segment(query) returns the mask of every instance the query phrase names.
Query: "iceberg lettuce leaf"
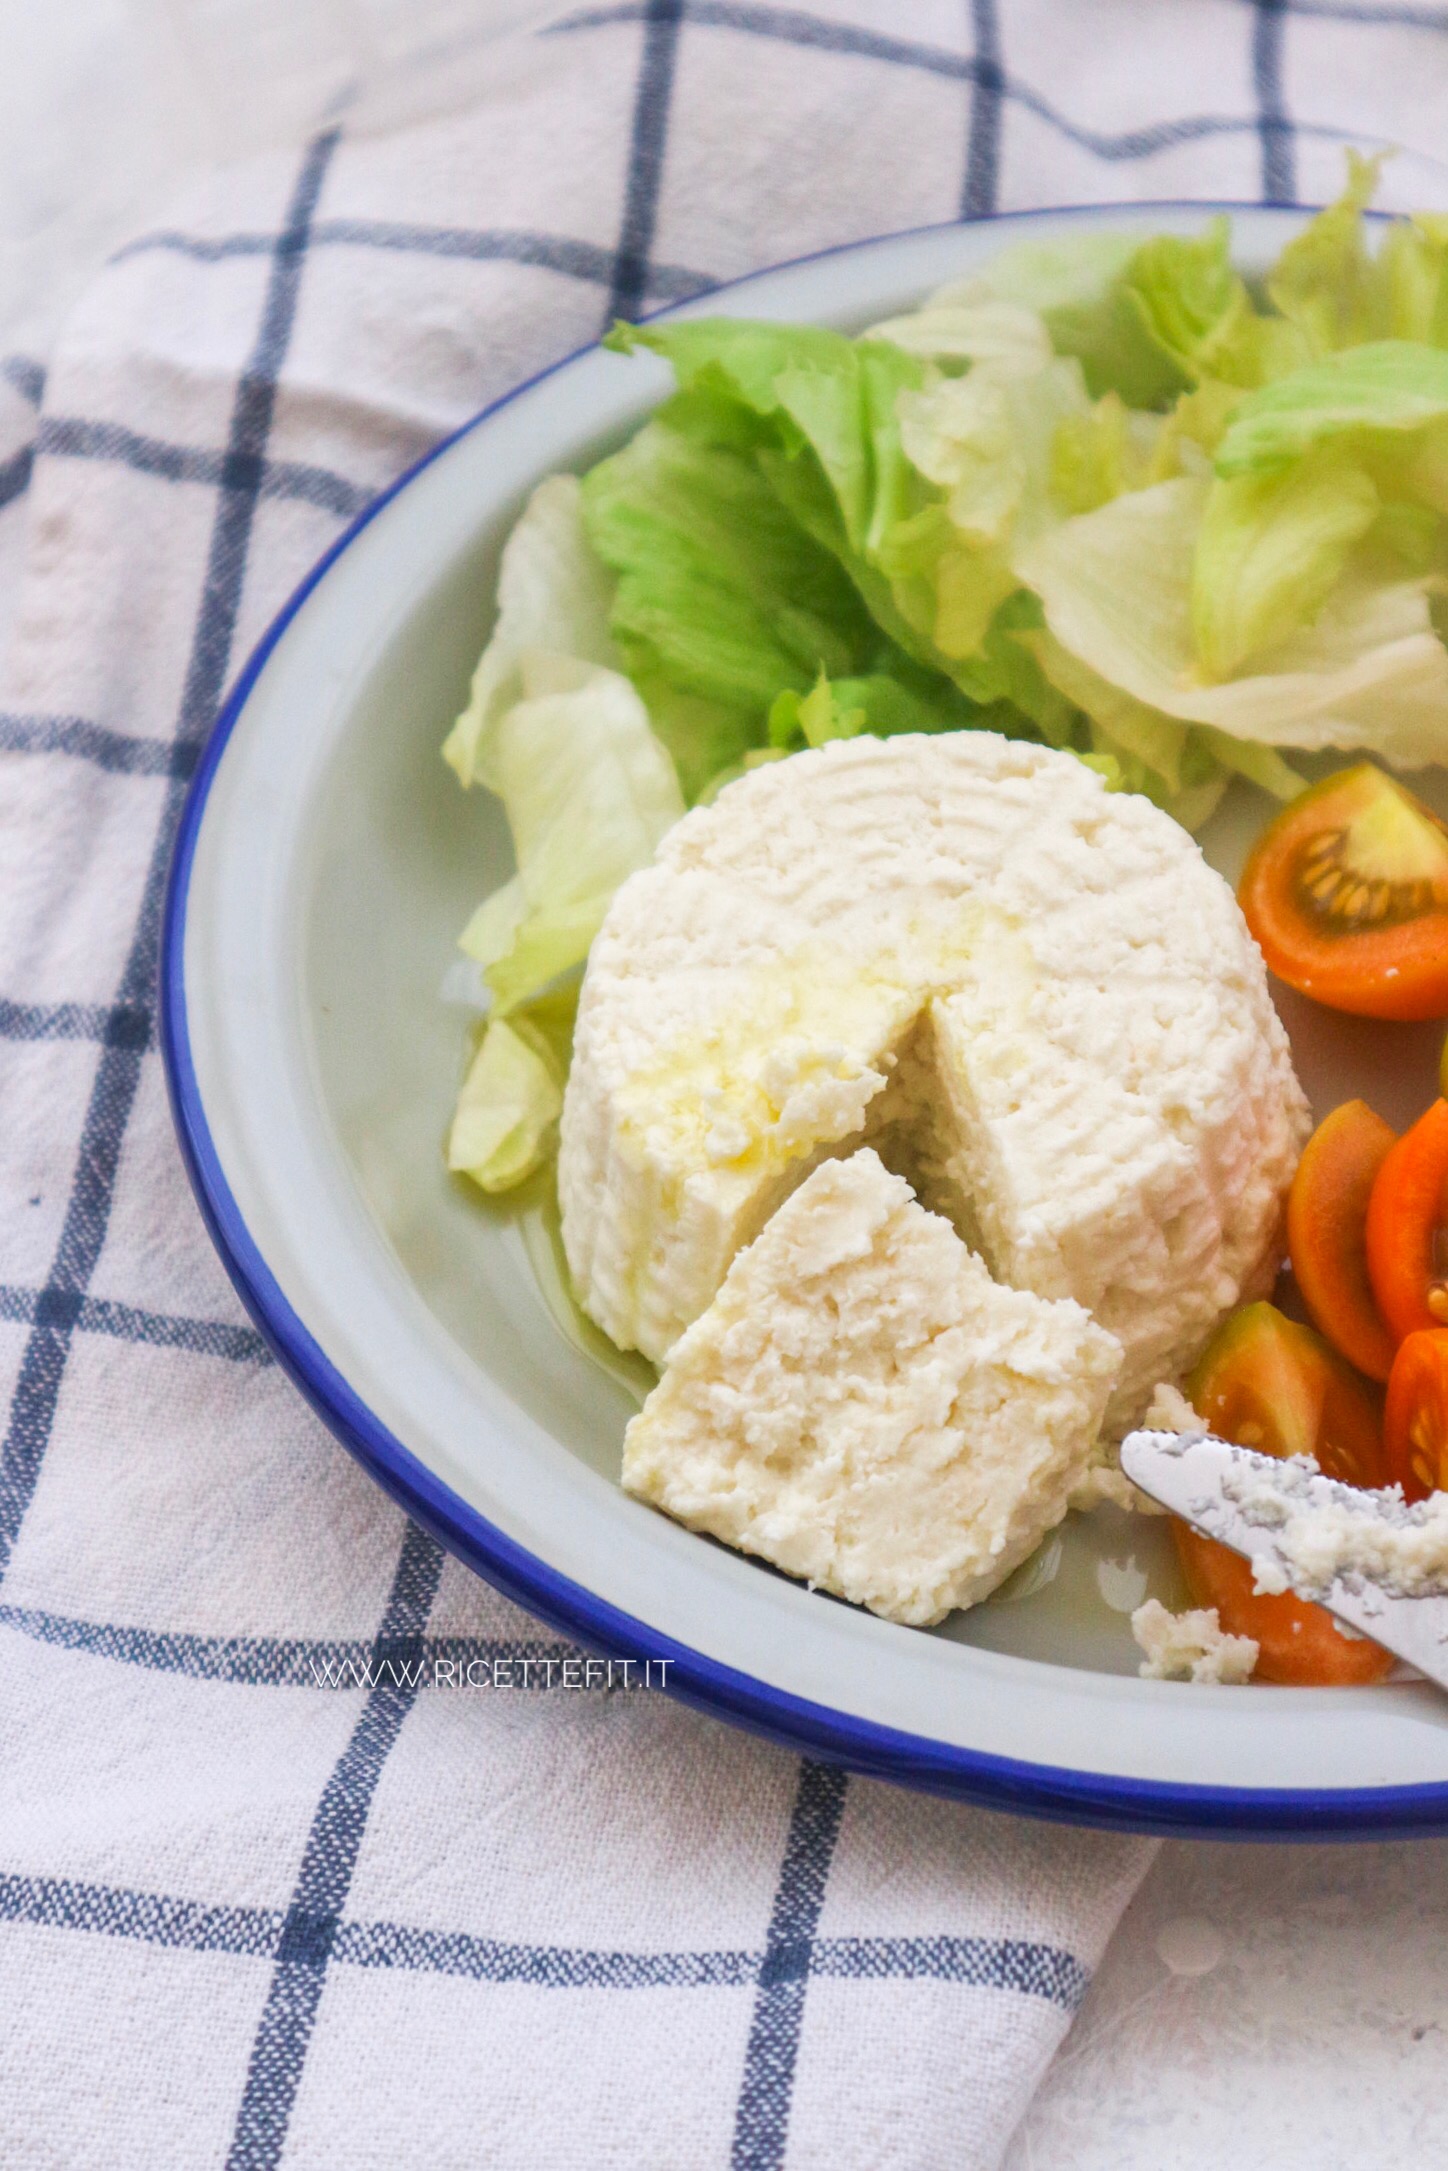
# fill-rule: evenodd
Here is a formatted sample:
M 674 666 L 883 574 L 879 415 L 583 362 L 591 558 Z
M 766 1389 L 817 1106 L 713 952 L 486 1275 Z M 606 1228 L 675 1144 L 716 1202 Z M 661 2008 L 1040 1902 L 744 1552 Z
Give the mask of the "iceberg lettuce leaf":
M 977 545 L 1002 544 L 1026 536 L 1060 516 L 1051 492 L 1057 436 L 1064 423 L 1087 424 L 1095 414 L 1077 362 L 1055 360 L 1030 373 L 981 366 L 962 379 L 941 379 L 921 390 L 904 392 L 898 402 L 900 436 L 906 454 L 918 471 L 945 492 L 945 508 L 957 534 Z
M 870 487 L 862 536 L 850 539 L 868 563 L 878 563 L 885 538 L 900 523 L 909 521 L 935 493 L 923 490 L 919 473 L 903 448 L 898 409 L 902 395 L 919 387 L 923 373 L 917 360 L 886 343 L 864 339 L 856 344 L 866 434 L 870 457 Z
M 1448 221 L 1442 214 L 1422 213 L 1391 222 L 1374 254 L 1364 213 L 1376 190 L 1384 154 L 1367 159 L 1348 151 L 1348 182 L 1342 196 L 1287 246 L 1266 282 L 1269 296 L 1314 358 L 1367 343 L 1394 339 L 1448 347 Z
M 1253 673 L 1210 686 L 1200 683 L 1190 609 L 1194 553 L 1209 484 L 1185 476 L 1121 498 L 1046 532 L 1017 555 L 1014 569 L 1040 599 L 1047 625 L 1058 642 L 1105 680 L 1167 716 L 1211 726 L 1236 739 L 1298 749 L 1365 748 L 1404 768 L 1448 759 L 1448 653 L 1434 631 L 1424 581 L 1385 584 L 1354 579 L 1351 567 L 1312 625 L 1257 659 Z
M 1029 371 L 1044 367 L 1053 357 L 1050 332 L 1037 310 L 996 298 L 985 286 L 956 291 L 956 298 L 945 303 L 937 296 L 915 312 L 886 320 L 871 327 L 865 336 L 872 341 L 887 341 L 921 360 L 939 364 L 982 363 Z
M 468 1068 L 449 1133 L 446 1162 L 453 1172 L 464 1174 L 486 1192 L 494 1193 L 517 1186 L 541 1164 L 552 1148 L 555 1126 L 561 1113 L 577 997 L 576 986 L 539 1001 L 510 1019 L 495 1018 L 486 1025 Z
M 514 879 L 479 907 L 459 941 L 482 967 L 499 1015 L 504 1015 L 583 959 L 618 885 L 649 861 L 660 839 L 684 811 L 671 758 L 652 731 L 644 702 L 626 677 L 602 667 L 574 667 L 581 681 L 559 691 L 556 673 L 536 677 L 524 666 L 524 696 L 493 722 L 481 778 L 502 800 L 512 833 L 518 870 Z
M 1080 709 L 1110 744 L 1105 750 L 1130 756 L 1151 773 L 1162 793 L 1175 794 L 1182 788 L 1182 768 L 1189 727 L 1152 708 L 1106 680 L 1061 645 L 1048 629 L 1018 633 L 1015 638 L 1033 654 L 1046 677 L 1074 707 Z
M 757 719 L 758 729 L 717 727 L 713 741 L 731 769 L 762 742 L 766 716 L 782 693 L 792 719 L 822 672 L 830 683 L 895 679 L 929 711 L 977 721 L 971 703 L 999 703 L 990 720 L 1005 731 L 1031 730 L 1033 722 L 1005 705 L 996 669 L 982 693 L 979 666 L 997 609 L 1018 585 L 998 551 L 980 548 L 989 495 L 998 481 L 1009 499 L 1002 518 L 1029 524 L 1009 445 L 999 444 L 1001 477 L 991 477 L 989 446 L 976 461 L 979 499 L 962 527 L 946 512 L 946 469 L 965 487 L 982 402 L 990 411 L 978 429 L 1002 435 L 993 410 L 1009 400 L 1018 369 L 982 359 L 964 396 L 961 445 L 947 446 L 950 417 L 929 410 L 962 398 L 962 380 L 926 387 L 922 361 L 887 339 L 722 319 L 614 333 L 615 345 L 654 347 L 674 364 L 681 388 L 634 444 L 584 481 L 589 536 L 620 579 L 613 635 L 677 759 L 690 798 L 709 788 L 708 764 L 689 760 L 654 691 L 662 680 L 690 698 Z M 1027 480 L 1039 496 L 1048 490 L 1055 402 L 1090 411 L 1076 365 L 1053 362 L 1039 326 L 1033 339 L 1006 345 L 1029 355 L 1047 380 Z M 683 482 L 665 516 L 643 470 L 652 462 Z M 644 539 L 639 516 L 646 497 L 656 533 Z M 704 462 L 733 462 L 716 486 Z M 717 520 L 703 501 L 713 492 L 724 508 Z M 1029 682 L 1029 659 L 1014 657 L 1013 669 Z M 992 303 L 987 315 L 999 331 L 1003 310 Z M 805 623 L 798 606 L 807 600 L 816 615 Z M 814 567 L 812 592 L 797 567 Z M 1007 312 L 1019 332 L 1026 311 Z M 764 636 L 757 613 L 774 614 Z
M 1386 311 L 1385 335 L 1395 338 L 1448 347 L 1448 217 L 1425 213 L 1392 224 L 1379 249 L 1378 264 Z
M 1196 384 L 1209 375 L 1230 383 L 1255 384 L 1260 375 L 1259 320 L 1245 284 L 1230 262 L 1230 221 L 1224 216 L 1214 218 L 1200 236 L 1159 235 L 1137 248 L 1123 273 L 1123 291 L 1140 316 L 1145 331 L 1189 383 Z
M 520 696 L 523 659 L 531 652 L 575 657 L 594 664 L 616 663 L 608 628 L 615 583 L 590 548 L 584 531 L 580 485 L 574 476 L 560 473 L 539 484 L 508 538 L 499 567 L 496 625 L 474 673 L 468 704 L 455 722 L 442 751 L 465 787 L 480 779 L 491 730 L 499 714 Z
M 788 689 L 775 700 L 769 719 L 770 745 L 785 751 L 822 745 L 830 740 L 868 734 L 885 737 L 908 733 L 932 733 L 968 727 L 978 719 L 975 709 L 948 681 L 922 689 L 890 674 L 878 673 L 831 682 L 823 673 L 805 696 Z
M 724 317 L 699 317 L 661 325 L 615 324 L 603 343 L 614 352 L 629 353 L 642 349 L 657 353 L 670 363 L 682 394 L 704 394 L 749 410 L 759 417 L 778 416 L 781 406 L 776 384 L 787 369 L 810 370 L 838 376 L 852 369 L 844 351 L 854 344 L 842 333 L 815 325 Z
M 1020 735 L 1019 724 L 1011 721 L 1013 715 L 1026 717 L 1044 742 L 1059 749 L 1073 746 L 1076 706 L 1049 680 L 1031 646 L 1019 636 L 1042 629 L 1044 622 L 1039 602 L 1028 590 L 1017 586 L 996 611 L 979 654 L 958 667 L 957 677 L 963 691 L 982 706 L 975 721 L 980 727 L 1000 729 L 1008 735 Z
M 1164 784 L 1159 771 L 1114 737 L 1111 732 L 1091 718 L 1089 725 L 1092 755 L 1081 757 L 1097 768 L 1105 760 L 1112 766 L 1103 770 L 1109 789 L 1132 791 L 1153 801 L 1191 833 L 1201 828 L 1217 809 L 1230 780 L 1228 772 L 1190 735 L 1184 745 L 1182 777 L 1175 790 Z
M 1087 412 L 1067 414 L 1058 422 L 1052 447 L 1050 478 L 1051 493 L 1062 516 L 1091 510 L 1129 489 L 1139 488 L 1177 471 L 1178 460 L 1168 438 L 1172 419 L 1147 416 L 1126 407 L 1114 393 L 1106 393 Z M 1184 395 L 1184 400 L 1199 400 L 1202 395 Z
M 1383 337 L 1388 330 L 1384 278 L 1369 249 L 1363 214 L 1376 190 L 1383 158 L 1366 158 L 1348 150 L 1348 181 L 1342 195 L 1287 244 L 1266 280 L 1267 293 L 1280 315 L 1300 331 L 1313 353 L 1321 355 Z
M 1244 778 L 1272 797 L 1284 803 L 1296 798 L 1307 786 L 1309 780 L 1293 768 L 1270 746 L 1236 738 L 1211 726 L 1199 724 L 1191 727 L 1194 742 L 1226 769 Z
M 880 562 L 872 564 L 850 547 L 836 497 L 817 464 L 765 445 L 754 455 L 759 468 L 778 500 L 805 533 L 834 558 L 854 588 L 877 633 L 921 666 L 940 668 L 943 663 L 932 636 L 936 597 L 926 569 L 933 563 L 933 551 L 921 547 L 921 538 L 931 527 L 934 512 L 928 506 L 885 533 L 877 555 Z
M 1379 511 L 1379 494 L 1367 473 L 1350 459 L 1319 455 L 1281 474 L 1213 479 L 1207 494 L 1193 557 L 1191 609 L 1197 657 L 1207 678 L 1224 679 L 1236 673 L 1246 660 L 1286 638 L 1313 619 L 1344 572 L 1351 549 L 1373 524 Z
M 867 730 L 867 711 L 855 692 L 861 682 L 843 681 L 834 686 L 823 672 L 812 689 L 802 696 L 791 689 L 779 694 L 769 716 L 770 742 L 782 753 L 819 746 L 833 740 L 859 736 Z
M 854 340 L 826 328 L 722 318 L 655 327 L 617 326 L 606 343 L 624 351 L 645 346 L 672 363 L 682 391 L 731 399 L 771 425 L 774 444 L 791 458 L 809 453 L 831 488 L 850 549 L 867 556 L 886 526 L 909 510 L 910 471 L 900 452 L 894 409 L 898 392 L 922 381 L 920 360 L 889 341 Z
M 1089 719 L 1094 752 L 1115 754 L 1120 772 L 1117 787 L 1141 790 L 1193 831 L 1214 811 L 1231 773 L 1240 774 L 1280 801 L 1294 798 L 1307 783 L 1272 748 L 1236 740 L 1208 726 L 1182 723 L 1141 702 L 1104 679 L 1059 644 L 1048 630 L 1017 635 L 1035 653 L 1047 678 Z
M 720 771 L 733 765 L 761 742 L 761 720 L 757 710 L 686 693 L 642 666 L 633 673 L 633 681 L 645 703 L 653 731 L 672 757 L 686 806 L 694 805 Z
M 1020 584 L 1010 564 L 1010 548 L 1063 517 L 1053 489 L 1063 428 L 1075 425 L 1083 441 L 1096 419 L 1077 362 L 1054 360 L 1030 372 L 980 364 L 965 378 L 942 378 L 898 398 L 900 440 L 910 461 L 944 498 L 892 536 L 897 598 L 905 599 L 903 543 L 914 533 L 922 544 L 916 574 L 929 598 L 929 635 L 935 650 L 965 690 L 981 699 L 979 671 L 958 668 L 981 658 L 998 609 Z
M 1026 242 L 1007 249 L 968 279 L 951 283 L 932 296 L 924 308 L 931 314 L 993 302 L 1016 306 L 1040 317 L 1056 355 L 1077 359 L 1092 397 L 1113 391 L 1130 406 L 1143 409 L 1159 408 L 1184 386 L 1184 374 L 1150 335 L 1125 286 L 1125 271 L 1140 244 L 1136 234 L 1079 232 L 1056 242 Z
M 699 440 L 669 422 L 649 422 L 623 450 L 594 467 L 582 484 L 586 529 L 592 547 L 619 580 L 611 620 L 613 638 L 630 674 L 645 683 L 654 678 L 696 699 L 763 717 L 781 687 L 808 688 L 821 666 L 841 676 L 858 666 L 876 636 L 868 612 L 837 560 L 799 527 L 749 454 Z
M 1221 477 L 1278 473 L 1315 449 L 1345 440 L 1362 452 L 1377 438 L 1421 431 L 1448 419 L 1448 351 L 1407 340 L 1384 340 L 1337 353 L 1247 395 L 1233 410 L 1216 452 L 1215 467 Z

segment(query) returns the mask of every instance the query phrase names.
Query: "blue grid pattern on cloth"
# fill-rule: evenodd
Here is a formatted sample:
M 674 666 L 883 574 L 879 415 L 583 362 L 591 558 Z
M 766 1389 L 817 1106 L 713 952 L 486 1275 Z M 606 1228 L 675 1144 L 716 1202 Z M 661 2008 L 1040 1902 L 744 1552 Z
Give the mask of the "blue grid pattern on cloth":
M 0 713 L 0 747 L 160 781 L 159 812 L 143 896 L 114 998 L 107 1004 L 45 1003 L 0 993 L 0 1041 L 85 1043 L 95 1049 L 95 1069 L 73 1158 L 74 1178 L 49 1272 L 38 1287 L 0 1286 L 0 1318 L 27 1330 L 0 1453 L 0 1627 L 42 1643 L 165 1675 L 316 1690 L 355 1685 L 335 1672 L 399 1661 L 564 1655 L 567 1645 L 427 1635 L 443 1562 L 435 1542 L 408 1525 L 374 1639 L 244 1638 L 139 1629 L 3 1602 L 3 1575 L 35 1492 L 77 1337 L 105 1337 L 262 1368 L 272 1363 L 258 1335 L 237 1321 L 151 1311 L 92 1293 L 144 1060 L 154 1052 L 154 989 L 162 889 L 184 790 L 238 660 L 233 647 L 258 506 L 292 499 L 346 522 L 371 498 L 371 485 L 272 451 L 272 424 L 309 259 L 332 248 L 539 268 L 599 290 L 599 322 L 710 290 L 709 272 L 659 260 L 655 247 L 681 46 L 701 30 L 924 72 L 960 85 L 965 107 L 961 215 L 985 218 L 999 209 L 1002 141 L 1019 110 L 1108 165 L 1147 160 L 1165 147 L 1228 134 L 1256 140 L 1262 201 L 1293 201 L 1301 142 L 1344 139 L 1342 125 L 1290 110 L 1283 45 L 1294 19 L 1448 37 L 1448 9 L 1315 0 L 1236 0 L 1256 99 L 1253 111 L 1182 114 L 1114 131 L 1062 111 L 1008 54 L 1009 21 L 991 0 L 968 0 L 960 50 L 793 8 L 728 0 L 626 0 L 564 15 L 544 35 L 571 40 L 627 23 L 642 26 L 620 224 L 612 250 L 562 234 L 317 215 L 340 136 L 331 130 L 307 147 L 279 228 L 209 237 L 166 228 L 139 237 L 119 259 L 170 252 L 205 266 L 253 256 L 267 267 L 254 344 L 237 381 L 225 443 L 213 449 L 170 443 L 102 419 L 44 412 L 44 369 L 24 355 L 0 362 L 0 376 L 35 412 L 35 435 L 0 462 L 0 510 L 23 498 L 38 458 L 114 465 L 215 494 L 207 568 L 174 732 L 156 739 L 76 715 Z M 829 1978 L 922 1979 L 1009 1989 L 1072 2010 L 1086 1987 L 1082 1962 L 1059 1947 L 1015 1938 L 820 1936 L 818 1927 L 849 1784 L 837 1769 L 801 1765 L 764 1947 L 652 1953 L 515 1944 L 349 1915 L 349 1890 L 378 1780 L 417 1692 L 404 1664 L 372 1683 L 318 1800 L 287 1908 L 223 1906 L 78 1880 L 0 1874 L 0 1919 L 262 1960 L 271 1970 L 226 2162 L 232 2171 L 257 2171 L 280 2162 L 324 1983 L 331 1969 L 404 1970 L 565 1989 L 724 1985 L 749 1989 L 754 2002 L 732 2133 L 736 2171 L 765 2171 L 784 2162 L 802 2017 L 810 1984 Z

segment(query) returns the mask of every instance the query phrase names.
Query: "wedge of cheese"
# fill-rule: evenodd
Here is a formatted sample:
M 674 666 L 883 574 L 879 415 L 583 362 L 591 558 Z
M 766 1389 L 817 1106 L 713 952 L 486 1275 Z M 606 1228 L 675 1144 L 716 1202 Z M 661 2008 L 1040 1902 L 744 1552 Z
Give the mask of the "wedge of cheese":
M 754 770 L 668 833 L 654 862 L 620 889 L 589 957 L 565 1102 L 559 1172 L 565 1251 L 582 1305 L 614 1341 L 661 1362 L 714 1298 L 735 1256 L 814 1167 L 869 1140 L 955 1223 L 1001 1284 L 1085 1307 L 1125 1353 L 1106 1428 L 1115 1437 L 1139 1419 L 1157 1381 L 1180 1377 L 1226 1311 L 1271 1284 L 1283 1198 L 1309 1123 L 1261 962 L 1231 892 L 1180 826 L 1139 796 L 1111 793 L 1073 755 L 969 731 L 840 742 Z
M 624 1486 L 689 1525 L 896 1622 L 926 1626 L 992 1591 L 1064 1515 L 1070 1490 L 1085 1468 L 1121 1359 L 1120 1345 L 1072 1301 L 1047 1302 L 998 1285 L 943 1218 L 923 1210 L 906 1184 L 869 1149 L 820 1165 L 733 1262 L 714 1301 L 676 1344 L 659 1384 L 625 1434 Z

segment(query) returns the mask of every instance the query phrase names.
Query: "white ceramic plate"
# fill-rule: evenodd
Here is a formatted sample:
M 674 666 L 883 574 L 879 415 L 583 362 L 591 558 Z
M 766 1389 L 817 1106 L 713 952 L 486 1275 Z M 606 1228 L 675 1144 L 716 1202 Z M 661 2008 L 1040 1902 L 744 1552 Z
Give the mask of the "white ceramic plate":
M 667 386 L 664 365 L 590 349 L 517 392 L 445 445 L 366 515 L 305 583 L 251 662 L 207 750 L 184 819 L 167 912 L 164 1040 L 178 1128 L 211 1231 L 246 1303 L 304 1394 L 379 1480 L 454 1551 L 520 1602 L 596 1649 L 665 1662 L 669 1687 L 721 1716 L 899 1781 L 1044 1815 L 1162 1830 L 1377 1836 L 1448 1828 L 1448 1701 L 1421 1684 L 1352 1691 L 1200 1688 L 1139 1681 L 1125 1616 L 1149 1587 L 1176 1596 L 1159 1528 L 1109 1511 L 1075 1522 L 993 1602 L 927 1635 L 808 1592 L 624 1497 L 616 1474 L 639 1375 L 573 1324 L 560 1296 L 541 1210 L 499 1214 L 444 1174 L 441 1147 L 458 1077 L 465 1019 L 440 994 L 459 930 L 480 896 L 509 872 L 506 831 L 484 794 L 461 794 L 437 753 L 488 629 L 498 548 L 534 482 L 555 468 L 582 468 L 626 435 Z M 902 309 L 1012 241 L 1106 228 L 1195 230 L 1203 206 L 1051 213 L 881 239 L 762 274 L 688 308 L 859 326 Z M 1431 1097 L 1436 1032 L 1342 1021 L 1286 999 L 1303 1079 L 1320 1109 L 1358 1091 L 1403 1123 Z M 1230 876 L 1265 804 L 1243 789 L 1205 841 Z M 1300 221 L 1295 214 L 1244 210 L 1235 227 L 1243 263 L 1266 262 Z

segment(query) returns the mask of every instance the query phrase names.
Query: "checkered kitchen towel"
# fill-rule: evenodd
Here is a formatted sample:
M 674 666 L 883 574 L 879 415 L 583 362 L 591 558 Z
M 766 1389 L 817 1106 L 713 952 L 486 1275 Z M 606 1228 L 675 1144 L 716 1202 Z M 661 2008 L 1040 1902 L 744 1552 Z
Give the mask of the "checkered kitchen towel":
M 227 682 L 298 577 L 381 485 L 475 408 L 624 315 L 826 243 L 1000 208 L 1135 196 L 1322 197 L 1338 186 L 1341 142 L 1405 144 L 1387 179 L 1392 201 L 1448 204 L 1438 148 L 1448 80 L 1445 11 L 1350 0 L 817 0 L 625 0 L 499 44 L 482 103 L 404 135 L 322 134 L 303 154 L 230 172 L 120 254 L 72 320 L 48 369 L 13 358 L 0 375 L 0 585 L 11 621 L 0 693 L 0 2164 L 8 2171 L 629 2167 L 986 2167 L 996 2163 L 1148 1858 L 1145 1843 L 1016 1824 L 808 1766 L 649 1694 L 524 1688 L 368 1687 L 358 1672 L 379 1645 L 488 1658 L 564 1648 L 410 1529 L 306 1412 L 239 1313 L 187 1197 L 164 1106 L 153 1012 L 158 900 L 182 794 Z

